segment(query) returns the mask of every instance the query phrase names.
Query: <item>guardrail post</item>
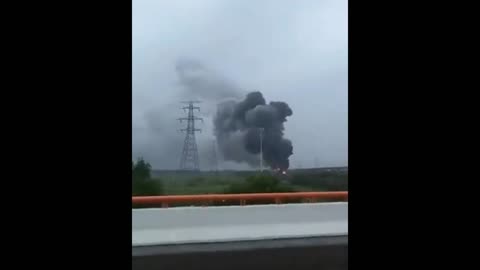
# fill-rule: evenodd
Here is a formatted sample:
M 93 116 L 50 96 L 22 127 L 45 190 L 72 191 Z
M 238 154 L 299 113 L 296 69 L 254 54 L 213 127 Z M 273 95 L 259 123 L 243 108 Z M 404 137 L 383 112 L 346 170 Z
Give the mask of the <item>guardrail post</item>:
M 205 200 L 204 202 L 203 200 L 202 206 L 206 207 L 210 205 L 213 205 L 214 201 L 212 200 Z
M 242 199 L 240 201 L 240 205 L 244 206 L 246 204 L 246 200 Z

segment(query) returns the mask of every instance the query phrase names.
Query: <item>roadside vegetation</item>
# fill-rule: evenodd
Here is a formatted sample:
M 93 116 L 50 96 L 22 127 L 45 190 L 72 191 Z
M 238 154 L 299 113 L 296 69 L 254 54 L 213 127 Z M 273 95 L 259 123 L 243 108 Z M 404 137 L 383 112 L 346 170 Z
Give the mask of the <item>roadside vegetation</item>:
M 172 195 L 205 194 L 213 194 L 226 193 L 230 194 L 241 193 L 262 193 L 283 192 L 306 191 L 343 191 L 348 190 L 348 171 L 314 169 L 308 170 L 290 170 L 287 176 L 283 176 L 273 175 L 267 172 L 262 174 L 253 171 L 247 172 L 222 171 L 220 172 L 177 172 L 173 171 L 167 172 L 152 172 L 152 167 L 148 162 L 141 158 L 136 161 L 132 161 L 132 196 Z
M 137 162 L 132 161 L 132 195 L 135 196 L 159 195 L 163 195 L 163 189 L 162 185 L 161 180 L 157 179 L 151 179 L 151 165 L 147 162 L 140 158 Z

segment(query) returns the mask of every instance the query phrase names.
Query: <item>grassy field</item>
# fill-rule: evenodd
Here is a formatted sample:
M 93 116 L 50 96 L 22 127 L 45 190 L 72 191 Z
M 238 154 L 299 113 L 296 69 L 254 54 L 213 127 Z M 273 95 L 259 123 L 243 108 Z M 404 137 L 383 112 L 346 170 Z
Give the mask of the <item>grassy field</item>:
M 164 194 L 169 195 L 201 194 L 224 193 L 227 188 L 232 184 L 242 182 L 249 176 L 259 174 L 255 171 L 235 171 L 207 172 L 191 172 L 169 171 L 154 171 L 152 173 L 152 178 L 162 182 Z M 348 190 L 348 169 L 344 168 L 314 169 L 290 170 L 286 176 L 278 175 L 281 180 L 290 186 L 296 191 L 339 191 Z M 263 172 L 267 174 L 270 172 Z

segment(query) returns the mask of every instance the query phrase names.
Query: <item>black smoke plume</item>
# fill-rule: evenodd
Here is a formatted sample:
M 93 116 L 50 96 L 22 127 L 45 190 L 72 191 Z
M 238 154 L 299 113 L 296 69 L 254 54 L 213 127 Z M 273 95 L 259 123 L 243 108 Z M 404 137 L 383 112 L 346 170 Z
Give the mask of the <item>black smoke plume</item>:
M 230 101 L 219 103 L 216 115 L 214 119 L 215 134 L 219 148 L 222 153 L 225 160 L 241 162 L 246 162 L 252 165 L 259 165 L 258 155 L 260 152 L 260 132 L 263 127 L 263 157 L 266 164 L 274 169 L 286 170 L 289 166 L 289 158 L 293 153 L 293 147 L 290 140 L 283 138 L 284 132 L 284 123 L 287 117 L 292 115 L 292 111 L 286 102 L 271 102 L 267 104 L 261 92 L 252 92 L 247 94 L 246 98 L 242 102 Z

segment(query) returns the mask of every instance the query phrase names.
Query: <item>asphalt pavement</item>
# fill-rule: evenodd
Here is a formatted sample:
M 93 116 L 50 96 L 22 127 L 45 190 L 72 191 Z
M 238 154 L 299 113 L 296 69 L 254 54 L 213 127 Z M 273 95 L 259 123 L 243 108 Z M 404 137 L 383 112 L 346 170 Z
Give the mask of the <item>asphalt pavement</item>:
M 203 247 L 188 247 L 184 246 L 172 247 L 168 247 L 164 249 L 152 249 L 140 252 L 136 252 L 138 256 L 132 256 L 132 270 L 157 270 L 161 269 L 176 270 L 174 269 L 185 270 L 205 269 L 212 270 L 249 270 L 262 269 L 289 270 L 306 269 L 329 270 L 348 270 L 348 237 L 344 237 L 339 241 L 331 242 L 327 244 L 317 241 L 319 239 L 305 239 L 292 243 L 282 241 L 275 244 L 245 245 L 242 247 L 235 243 L 227 243 L 220 246 L 207 248 Z

